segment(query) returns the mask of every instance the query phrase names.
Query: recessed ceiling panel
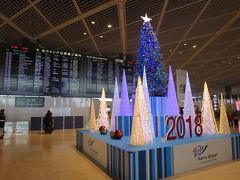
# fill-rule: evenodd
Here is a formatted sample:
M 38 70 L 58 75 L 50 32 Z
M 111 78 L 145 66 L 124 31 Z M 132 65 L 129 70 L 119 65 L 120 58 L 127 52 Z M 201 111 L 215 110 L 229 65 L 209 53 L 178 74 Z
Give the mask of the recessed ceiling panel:
M 240 28 L 240 18 L 238 18 L 228 29 Z
M 117 28 L 119 27 L 118 16 L 118 10 L 116 5 L 109 8 L 95 14 L 91 16 L 86 18 L 86 21 L 90 30 L 93 35 L 99 34 L 112 29 Z M 109 29 L 108 25 L 112 25 L 111 26 Z
M 240 7 L 240 4 L 238 0 L 212 0 L 209 6 L 208 6 L 206 10 L 200 18 L 200 20 L 202 20 L 212 18 L 218 16 L 222 16 L 224 14 L 233 13 L 239 11 Z
M 226 51 L 221 54 L 222 57 L 229 56 L 240 56 L 240 49 L 230 49 Z
M 86 40 L 76 43 L 70 46 L 78 53 L 86 53 L 88 51 L 95 51 L 95 49 L 94 45 L 91 40 L 92 39 L 86 39 Z
M 0 35 L 1 39 L 9 43 L 10 44 L 14 43 L 18 43 L 20 40 L 24 38 L 25 37 L 9 25 L 7 25 L 3 26 L 0 30 Z
M 117 45 L 110 46 L 106 48 L 101 49 L 100 47 L 100 50 L 103 56 L 108 57 L 118 57 L 120 55 L 121 51 L 121 45 L 119 44 L 115 44 Z
M 39 40 L 40 44 L 41 44 L 46 48 L 55 50 L 56 49 L 60 47 L 66 46 L 65 45 L 65 44 L 61 39 L 56 33 L 52 33 L 52 34 L 46 36 L 40 39 Z
M 195 0 L 169 0 L 168 3 L 167 7 L 167 11 L 172 10 L 177 8 L 181 8 L 182 6 L 186 6 L 190 5 L 188 6 L 194 6 L 190 3 L 199 3 L 199 1 Z M 203 0 L 201 1 L 205 1 L 207 0 Z
M 47 23 L 34 9 L 35 8 L 30 8 L 22 14 L 13 20 L 15 24 L 16 24 L 27 33 L 31 36 L 33 37 L 49 29 L 50 27 Z
M 232 42 L 225 42 L 227 43 L 212 44 L 210 45 L 201 52 L 202 54 L 217 53 L 215 54 L 220 53 L 226 48 L 232 44 Z
M 56 25 L 57 25 L 78 15 L 78 13 L 72 1 L 68 0 L 41 0 L 40 2 L 36 4 L 37 8 L 43 13 L 50 22 L 51 24 Z
M 207 34 L 214 33 L 220 29 L 221 29 L 222 26 L 227 23 L 232 16 L 233 15 L 228 15 L 226 16 L 225 16 L 213 19 L 206 21 L 200 22 L 195 25 L 189 33 L 187 37 L 192 37 Z
M 9 18 L 15 14 L 22 9 L 29 5 L 30 4 L 26 1 L 28 0 L 0 0 L 0 10 L 1 14 L 3 14 L 5 16 Z
M 116 29 L 116 30 L 105 33 L 100 35 L 101 36 L 96 36 L 94 37 L 95 41 L 100 49 L 101 48 L 102 48 L 111 46 L 115 44 L 119 44 L 120 42 L 120 34 L 119 29 Z M 121 50 L 122 49 L 118 50 L 121 51 Z
M 179 41 L 183 36 L 185 32 L 189 27 L 185 27 L 177 29 L 164 32 L 160 33 L 158 37 L 160 44 L 170 43 Z
M 171 11 L 171 12 L 165 14 L 161 27 L 161 31 L 165 31 L 166 30 L 191 24 L 195 19 L 199 13 L 201 9 L 202 9 L 204 4 L 203 3 L 199 3 L 191 6 L 179 9 L 175 11 Z
M 110 0 L 76 0 L 79 7 L 82 13 L 83 13 L 92 9 L 109 1 Z
M 68 43 L 72 43 L 77 41 L 81 41 L 81 40 L 89 38 L 89 36 L 82 22 L 78 21 L 79 22 L 76 22 L 70 25 L 59 30 L 58 31 L 62 36 Z
M 228 31 L 223 33 L 213 41 L 214 44 L 217 43 L 229 42 L 230 41 L 239 40 L 240 38 L 240 29 L 236 29 L 238 30 Z

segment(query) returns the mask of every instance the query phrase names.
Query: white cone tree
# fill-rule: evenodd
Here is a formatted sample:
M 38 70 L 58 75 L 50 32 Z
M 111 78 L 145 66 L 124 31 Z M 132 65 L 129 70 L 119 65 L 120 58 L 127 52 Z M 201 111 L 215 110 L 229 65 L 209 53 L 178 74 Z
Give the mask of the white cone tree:
M 144 66 L 143 75 L 143 79 L 142 86 L 144 94 L 146 105 L 148 116 L 147 118 L 150 130 L 151 130 L 151 136 L 154 137 L 155 137 L 155 133 L 154 129 L 153 120 L 151 109 L 150 99 L 149 96 L 148 85 L 146 75 L 145 68 Z
M 223 96 L 221 93 L 221 102 L 220 117 L 220 123 L 219 130 L 219 134 L 229 134 L 231 133 L 230 129 L 227 115 L 225 106 Z
M 169 66 L 169 71 L 168 88 L 167 98 L 166 107 L 166 115 L 177 116 L 179 115 L 179 110 L 177 100 L 176 91 L 174 83 L 174 79 L 173 78 L 171 66 Z
M 187 72 L 186 77 L 186 86 L 185 91 L 184 106 L 184 119 L 187 119 L 190 115 L 191 117 L 191 121 L 194 122 L 195 112 L 193 100 L 191 88 L 188 74 Z M 194 126 L 192 126 L 192 132 L 194 132 Z M 189 127 L 187 126 L 186 126 L 187 128 Z
M 112 131 L 115 130 L 115 120 L 116 122 L 115 117 L 118 116 L 119 116 L 120 104 L 119 94 L 118 87 L 117 79 L 115 76 L 115 81 L 114 94 L 112 108 L 111 123 L 110 131 L 111 129 Z
M 95 113 L 94 102 L 92 97 L 91 102 L 91 106 L 90 115 L 89 130 L 92 132 L 96 132 L 97 130 L 96 118 Z
M 122 116 L 130 116 L 132 115 L 130 105 L 128 93 L 127 84 L 125 72 L 125 70 L 123 70 L 122 84 L 121 89 L 121 97 L 120 108 L 119 115 Z
M 153 142 L 153 138 L 151 135 L 151 131 L 149 127 L 148 121 L 146 121 L 148 115 L 147 110 L 146 104 L 144 96 L 140 78 L 139 76 L 138 80 L 136 92 L 134 108 L 134 115 L 133 120 L 132 131 L 130 139 L 130 144 L 134 146 L 142 146 L 145 144 Z
M 108 130 L 109 126 L 109 122 L 108 120 L 107 107 L 106 100 L 105 91 L 103 87 L 102 91 L 102 95 L 101 96 L 99 108 L 98 119 L 98 129 L 101 126 L 105 126 Z
M 203 98 L 202 105 L 202 118 L 203 134 L 215 134 L 217 133 L 217 129 L 216 122 L 214 114 L 211 100 L 207 84 L 205 81 L 204 86 Z

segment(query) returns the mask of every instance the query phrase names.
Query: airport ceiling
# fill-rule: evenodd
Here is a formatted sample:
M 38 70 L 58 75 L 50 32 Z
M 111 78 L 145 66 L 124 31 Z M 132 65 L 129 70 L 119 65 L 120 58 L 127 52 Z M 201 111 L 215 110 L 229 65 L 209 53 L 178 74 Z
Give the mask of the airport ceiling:
M 204 80 L 208 81 L 209 88 L 218 89 L 228 85 L 236 86 L 240 84 L 240 0 L 18 0 L 0 0 L 0 41 L 4 43 L 19 43 L 21 39 L 26 38 L 33 42 L 38 43 L 45 48 L 56 50 L 89 54 L 108 57 L 116 57 L 128 55 L 132 60 L 136 59 L 140 30 L 143 21 L 140 17 L 146 14 L 152 19 L 151 23 L 158 37 L 160 44 L 165 66 L 172 65 L 173 69 L 183 69 L 189 71 L 191 84 L 193 89 L 198 90 L 202 89 Z

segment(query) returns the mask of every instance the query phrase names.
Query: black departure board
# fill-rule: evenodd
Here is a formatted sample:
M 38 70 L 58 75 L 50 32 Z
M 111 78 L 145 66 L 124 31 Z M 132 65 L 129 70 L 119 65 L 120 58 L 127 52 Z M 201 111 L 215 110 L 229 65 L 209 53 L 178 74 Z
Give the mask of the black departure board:
M 131 86 L 133 70 L 133 65 L 127 63 L 122 59 L 118 59 L 108 58 L 65 52 L 42 49 L 32 49 L 25 47 L 16 45 L 5 46 L 5 55 L 0 57 L 6 57 L 3 61 L 5 63 L 0 63 L 1 69 L 0 78 L 2 82 L 0 88 L 1 94 L 11 94 L 34 95 L 66 96 L 83 96 L 86 94 L 97 94 L 101 93 L 103 87 L 105 88 L 106 92 L 112 94 L 114 90 L 115 76 L 118 80 L 119 85 L 121 85 L 122 76 L 123 70 L 125 70 L 129 88 Z
M 6 49 L 5 63 L 4 70 L 4 90 L 7 91 L 31 92 L 33 91 L 34 72 L 35 60 L 35 56 L 34 51 L 33 51 L 26 47 L 21 47 L 13 45 Z

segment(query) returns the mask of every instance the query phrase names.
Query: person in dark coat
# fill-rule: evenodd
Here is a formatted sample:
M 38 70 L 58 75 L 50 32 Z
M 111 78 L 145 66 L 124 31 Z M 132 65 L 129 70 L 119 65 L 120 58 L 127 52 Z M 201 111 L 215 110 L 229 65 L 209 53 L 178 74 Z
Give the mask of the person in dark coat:
M 4 109 L 1 109 L 0 112 L 0 128 L 2 132 L 0 135 L 0 139 L 3 139 L 4 135 L 5 120 L 5 118 Z
M 44 129 L 46 134 L 51 134 L 53 131 L 53 119 L 51 111 L 48 111 L 46 115 L 45 116 L 43 126 L 44 124 Z

